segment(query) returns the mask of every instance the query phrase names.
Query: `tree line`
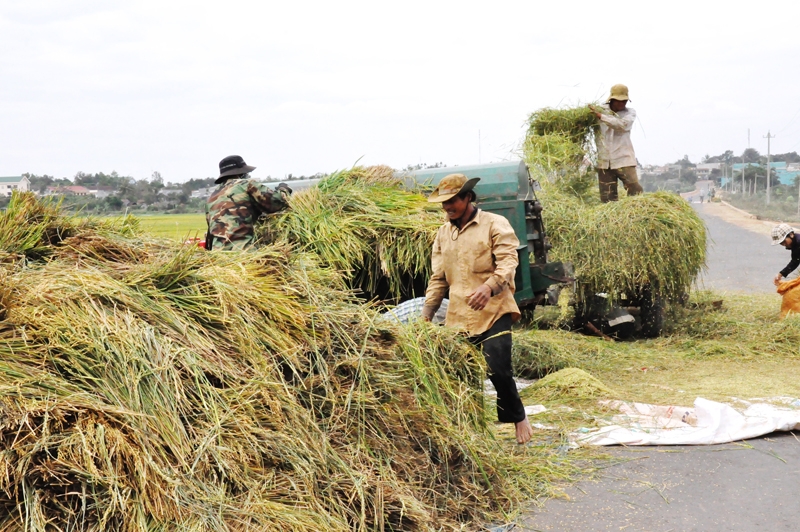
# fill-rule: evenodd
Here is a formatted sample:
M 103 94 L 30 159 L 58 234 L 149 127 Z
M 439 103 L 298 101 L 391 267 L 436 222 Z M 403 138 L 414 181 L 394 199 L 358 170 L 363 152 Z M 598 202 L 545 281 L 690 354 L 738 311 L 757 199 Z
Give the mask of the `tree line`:
M 214 186 L 215 177 L 192 179 L 183 183 L 165 182 L 159 171 L 153 172 L 149 179 L 136 179 L 130 176 L 119 175 L 115 170 L 108 174 L 101 172 L 91 174 L 78 171 L 72 179 L 27 173 L 23 174 L 30 181 L 30 189 L 40 195 L 45 195 L 50 187 L 82 186 L 91 189 L 102 188 L 108 193 L 105 197 L 83 196 L 64 194 L 62 205 L 66 208 L 98 213 L 126 210 L 140 210 L 174 212 L 201 212 L 205 205 L 205 198 L 191 198 L 192 193 L 197 190 Z M 290 174 L 280 179 L 268 176 L 264 181 L 273 182 L 319 179 L 326 174 L 320 173 L 307 176 Z M 404 169 L 409 171 L 427 168 L 439 168 L 448 166 L 442 162 L 409 165 Z M 0 207 L 4 207 L 9 198 L 0 197 Z
M 63 204 L 65 208 L 79 208 L 84 211 L 99 212 L 119 211 L 125 209 L 141 209 L 172 212 L 189 212 L 202 209 L 206 198 L 191 198 L 192 192 L 204 188 L 214 186 L 214 177 L 197 179 L 195 178 L 183 183 L 166 183 L 159 172 L 154 172 L 149 179 L 136 179 L 130 176 L 119 175 L 115 170 L 108 174 L 101 172 L 91 174 L 82 172 L 77 172 L 72 179 L 27 173 L 23 174 L 30 181 L 30 190 L 42 195 L 46 194 L 50 187 L 82 186 L 91 189 L 105 190 L 105 197 L 83 196 L 64 194 Z
M 733 151 L 729 150 L 717 155 L 705 155 L 698 164 L 715 163 L 722 163 L 726 167 L 712 170 L 709 177 L 717 186 L 721 186 L 723 177 L 732 178 L 740 188 L 743 173 L 746 189 L 766 189 L 766 171 L 767 157 L 754 148 L 748 148 L 740 155 L 734 155 Z M 642 182 L 645 191 L 666 190 L 678 192 L 688 192 L 694 190 L 698 178 L 697 164 L 692 162 L 687 155 L 666 166 L 668 170 L 657 175 L 645 173 Z M 770 155 L 770 162 L 800 163 L 800 155 L 794 151 L 787 153 Z M 781 185 L 775 172 L 771 172 L 770 179 L 771 186 L 776 187 Z M 745 164 L 745 168 L 733 171 L 732 164 Z
M 753 148 L 747 148 L 740 156 L 736 156 L 731 150 L 727 150 L 720 155 L 712 156 L 707 155 L 702 158 L 701 163 L 723 163 L 728 164 L 745 163 L 766 165 L 767 160 L 767 156 L 762 154 L 757 150 Z M 800 155 L 795 151 L 782 154 L 771 154 L 769 159 L 773 162 L 800 163 Z

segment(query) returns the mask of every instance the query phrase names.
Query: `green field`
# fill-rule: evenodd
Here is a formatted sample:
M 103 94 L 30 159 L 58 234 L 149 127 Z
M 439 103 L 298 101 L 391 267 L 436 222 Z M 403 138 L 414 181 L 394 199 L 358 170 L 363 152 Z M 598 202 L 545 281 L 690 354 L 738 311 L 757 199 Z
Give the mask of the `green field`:
M 187 214 L 169 214 L 136 216 L 140 221 L 142 229 L 147 232 L 156 236 L 180 240 L 197 237 L 204 238 L 207 228 L 205 215 L 201 213 L 189 213 Z

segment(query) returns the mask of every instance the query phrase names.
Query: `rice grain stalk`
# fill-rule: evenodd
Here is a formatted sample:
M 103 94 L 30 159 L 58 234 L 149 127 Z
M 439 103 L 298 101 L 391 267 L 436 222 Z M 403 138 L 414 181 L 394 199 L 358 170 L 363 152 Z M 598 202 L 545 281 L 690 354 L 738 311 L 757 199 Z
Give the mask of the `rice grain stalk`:
M 288 242 L 302 250 L 311 251 L 319 256 L 323 264 L 343 272 L 350 278 L 353 286 L 361 288 L 366 294 L 375 295 L 383 283 L 387 284 L 389 297 L 398 298 L 409 280 L 415 278 L 428 278 L 430 250 L 436 230 L 441 223 L 441 217 L 421 195 L 405 190 L 398 179 L 390 177 L 386 167 L 357 167 L 347 171 L 340 171 L 325 177 L 315 187 L 293 194 L 290 200 L 290 209 L 265 220 L 262 233 L 268 240 Z

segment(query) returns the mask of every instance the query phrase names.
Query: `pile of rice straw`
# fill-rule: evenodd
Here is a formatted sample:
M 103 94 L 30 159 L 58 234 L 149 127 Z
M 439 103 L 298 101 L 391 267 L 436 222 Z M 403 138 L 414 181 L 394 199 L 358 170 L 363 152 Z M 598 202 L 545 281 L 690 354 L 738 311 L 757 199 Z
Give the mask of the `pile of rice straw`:
M 546 223 L 552 244 L 551 259 L 572 262 L 578 279 L 575 290 L 579 300 L 584 301 L 590 295 L 603 292 L 618 300 L 622 295 L 635 296 L 642 287 L 649 287 L 653 294 L 675 300 L 680 299 L 689 289 L 705 263 L 706 237 L 705 225 L 689 204 L 677 195 L 665 192 L 659 192 L 623 198 L 618 201 L 592 206 L 586 206 L 564 194 L 547 195 Z
M 394 177 L 392 169 L 385 166 L 358 167 L 326 176 L 314 187 L 295 193 L 290 197 L 290 209 L 268 219 L 259 229 L 265 240 L 287 242 L 302 250 L 313 252 L 324 265 L 344 272 L 353 287 L 359 288 L 364 294 L 397 300 L 404 296 L 409 298 L 415 279 L 423 289 L 430 273 L 430 260 L 431 248 L 436 231 L 443 221 L 440 206 L 429 204 L 424 196 L 404 188 L 401 180 Z
M 178 531 L 279 530 L 308 531 L 461 529 L 465 523 L 498 517 L 518 500 L 533 496 L 542 489 L 542 470 L 554 471 L 542 453 L 513 452 L 495 438 L 487 423 L 480 383 L 484 372 L 482 357 L 448 329 L 420 323 L 408 328 L 382 320 L 375 311 L 356 302 L 336 270 L 320 266 L 316 256 L 279 244 L 248 252 L 211 252 L 140 236 L 133 220 L 109 224 L 67 217 L 53 204 L 15 193 L 7 211 L 0 214 L 0 227 L 6 228 L 0 247 L 0 530 Z
M 547 375 L 522 391 L 522 396 L 533 398 L 538 402 L 568 399 L 579 400 L 590 400 L 600 397 L 611 398 L 615 397 L 615 393 L 599 380 L 582 369 L 574 368 L 566 368 Z

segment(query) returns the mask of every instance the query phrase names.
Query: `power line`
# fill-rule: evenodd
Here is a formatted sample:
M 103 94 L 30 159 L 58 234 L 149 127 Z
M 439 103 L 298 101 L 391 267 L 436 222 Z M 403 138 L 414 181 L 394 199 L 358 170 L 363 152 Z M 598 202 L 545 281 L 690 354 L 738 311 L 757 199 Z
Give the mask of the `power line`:
M 780 133 L 786 130 L 792 123 L 799 114 L 800 116 L 800 109 L 798 109 L 787 124 L 782 129 L 777 132 Z

